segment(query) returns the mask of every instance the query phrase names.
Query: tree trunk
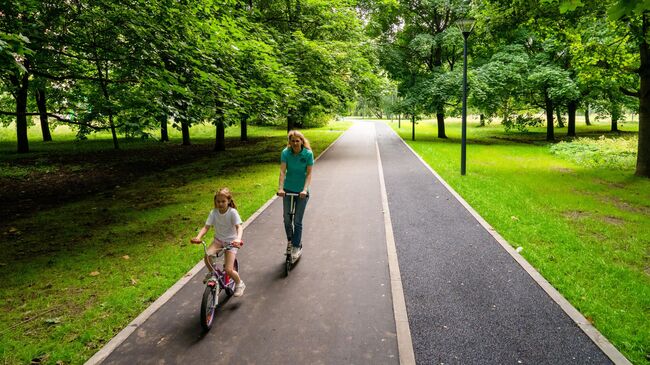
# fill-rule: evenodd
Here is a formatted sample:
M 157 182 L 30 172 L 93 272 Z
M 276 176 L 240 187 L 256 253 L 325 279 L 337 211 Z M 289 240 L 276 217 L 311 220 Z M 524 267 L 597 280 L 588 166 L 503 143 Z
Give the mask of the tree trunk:
M 240 125 L 241 129 L 240 138 L 241 141 L 248 141 L 247 132 L 247 121 L 249 117 L 247 114 L 243 114 L 240 119 Z
M 650 50 L 646 38 L 648 22 L 645 12 L 642 17 L 643 21 L 643 41 L 640 46 L 640 67 L 639 71 L 640 77 L 640 85 L 639 98 L 640 96 L 639 119 L 638 148 L 636 170 L 636 175 L 650 178 Z
M 42 134 L 43 138 L 43 142 L 48 142 L 52 141 L 51 133 L 50 132 L 48 118 L 47 114 L 46 99 L 45 90 L 40 88 L 36 91 L 36 100 L 39 112 Z
M 415 141 L 415 115 L 412 115 L 412 141 Z
M 161 130 L 161 134 L 160 141 L 163 142 L 167 142 L 169 141 L 168 130 L 168 122 L 167 115 L 163 114 L 161 114 L 158 118 L 160 125 Z
M 622 111 L 620 105 L 615 103 L 612 104 L 611 113 L 611 131 L 613 132 L 617 132 L 619 131 L 618 126 L 618 120 L 620 120 L 621 115 Z
M 486 123 L 485 125 L 485 118 L 484 114 L 480 114 L 480 125 L 481 127 L 485 127 Z
M 560 128 L 564 128 L 565 126 L 562 117 L 561 113 L 561 109 L 558 104 L 558 106 L 555 109 L 558 122 L 558 127 Z
M 295 109 L 291 108 L 290 108 L 288 112 L 287 119 L 287 133 L 294 129 L 295 127 L 296 113 Z
M 567 107 L 568 111 L 568 128 L 567 135 L 573 137 L 577 136 L 576 135 L 575 128 L 576 130 L 576 120 L 577 102 L 573 101 L 568 103 Z
M 190 142 L 189 125 L 187 121 L 182 119 L 181 123 L 182 139 L 182 145 L 187 146 L 191 144 Z
M 587 104 L 585 108 L 585 123 L 588 127 L 589 126 L 591 125 L 590 120 L 590 115 L 589 104 Z
M 215 104 L 216 112 L 216 138 L 214 150 L 217 151 L 225 151 L 226 147 L 225 146 L 225 128 L 223 108 L 223 103 L 218 99 Z
M 398 116 L 398 129 L 401 128 L 401 113 L 399 113 Z
M 216 140 L 214 150 L 217 151 L 225 151 L 226 147 L 225 146 L 225 127 L 223 119 L 223 116 L 219 116 L 217 117 L 216 126 Z
M 107 82 L 108 74 L 105 79 L 104 77 L 100 61 L 98 60 L 96 63 L 99 79 L 101 89 L 105 98 L 106 102 L 109 103 L 110 99 L 107 86 Z M 119 146 L 117 137 L 116 130 L 113 118 L 113 112 L 112 107 L 109 106 L 108 113 L 111 132 L 114 145 L 114 149 L 119 149 Z
M 547 133 L 546 140 L 549 141 L 554 141 L 554 133 L 553 110 L 553 103 L 547 93 L 545 93 L 545 102 L 547 122 Z
M 113 114 L 112 111 L 109 111 L 109 123 L 111 131 L 113 141 L 114 145 L 114 149 L 118 150 L 119 148 L 118 140 L 117 137 L 116 130 L 113 118 Z
M 447 138 L 445 131 L 444 116 L 444 110 L 439 110 L 436 114 L 437 119 L 438 133 L 438 138 Z
M 27 103 L 29 79 L 29 74 L 25 73 L 20 79 L 17 77 L 12 77 L 12 83 L 17 88 L 16 97 L 16 111 L 17 117 L 16 121 L 17 135 L 17 153 L 25 153 L 29 152 L 29 148 L 27 132 Z

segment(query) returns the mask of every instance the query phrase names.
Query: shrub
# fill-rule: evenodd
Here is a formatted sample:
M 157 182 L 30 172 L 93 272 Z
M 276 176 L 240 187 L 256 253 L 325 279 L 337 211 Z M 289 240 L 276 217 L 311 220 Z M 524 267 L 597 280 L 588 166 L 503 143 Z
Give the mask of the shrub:
M 635 168 L 637 150 L 638 136 L 629 136 L 614 138 L 608 138 L 603 135 L 597 139 L 587 138 L 578 138 L 570 142 L 560 142 L 550 147 L 551 153 L 570 159 L 583 166 L 590 167 L 604 167 L 622 169 L 631 169 Z

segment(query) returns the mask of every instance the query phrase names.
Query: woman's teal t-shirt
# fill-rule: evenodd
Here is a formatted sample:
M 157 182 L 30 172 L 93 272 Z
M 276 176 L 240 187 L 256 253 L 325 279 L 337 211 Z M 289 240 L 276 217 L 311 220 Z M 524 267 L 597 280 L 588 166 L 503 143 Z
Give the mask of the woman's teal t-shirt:
M 300 192 L 303 190 L 305 183 L 307 166 L 310 166 L 314 164 L 313 154 L 311 150 L 303 147 L 300 153 L 294 154 L 291 148 L 287 147 L 281 152 L 281 162 L 286 163 L 287 169 L 283 189 L 295 192 Z

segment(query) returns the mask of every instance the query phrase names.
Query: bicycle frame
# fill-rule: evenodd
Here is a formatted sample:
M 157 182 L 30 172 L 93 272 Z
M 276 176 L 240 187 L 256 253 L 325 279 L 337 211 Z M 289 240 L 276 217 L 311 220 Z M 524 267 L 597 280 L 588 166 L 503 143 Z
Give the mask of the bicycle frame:
M 235 282 L 222 268 L 215 264 L 214 258 L 224 255 L 228 247 L 223 247 L 213 255 L 208 255 L 206 242 L 202 240 L 207 265 L 211 275 L 206 284 L 201 304 L 201 325 L 205 331 L 210 330 L 214 320 L 216 309 L 219 303 L 219 294 L 223 288 L 228 296 L 233 295 L 235 287 Z M 234 264 L 235 270 L 239 270 L 238 263 L 235 258 Z
M 208 255 L 206 241 L 202 241 L 203 246 L 205 255 L 208 266 L 213 278 L 217 280 L 210 280 L 205 284 L 210 286 L 214 286 L 217 282 L 220 286 L 220 288 L 227 288 L 230 284 L 232 280 L 222 267 L 215 267 L 212 257 Z M 219 250 L 213 255 L 215 259 L 220 256 L 225 254 L 227 247 L 224 247 Z

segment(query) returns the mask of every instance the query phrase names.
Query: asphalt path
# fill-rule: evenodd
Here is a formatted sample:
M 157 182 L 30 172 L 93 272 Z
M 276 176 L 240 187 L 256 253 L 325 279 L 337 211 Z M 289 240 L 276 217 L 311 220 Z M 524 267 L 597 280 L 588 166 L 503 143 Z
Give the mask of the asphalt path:
M 310 198 L 303 222 L 303 256 L 288 277 L 284 277 L 284 254 L 286 243 L 282 221 L 281 202 L 278 198 L 246 228 L 243 238 L 247 245 L 238 254 L 242 276 L 247 285 L 245 294 L 239 298 L 230 298 L 219 310 L 212 330 L 203 335 L 199 323 L 200 301 L 204 286 L 200 281 L 204 276 L 202 271 L 197 275 L 142 324 L 104 360 L 103 364 L 177 364 L 200 363 L 223 364 L 399 364 L 397 342 L 391 295 L 377 161 L 374 124 L 362 123 L 352 126 L 315 164 Z
M 221 304 L 213 330 L 203 334 L 199 322 L 203 269 L 158 307 L 141 323 L 133 324 L 124 338 L 106 347 L 106 355 L 88 362 L 108 364 L 178 364 L 195 363 L 230 364 L 400 364 L 395 318 L 399 309 L 394 310 L 389 263 L 388 232 L 394 235 L 416 364 L 609 364 L 610 360 L 476 219 L 422 163 L 384 123 L 357 122 L 315 163 L 310 199 L 304 219 L 303 256 L 288 278 L 283 273 L 285 243 L 280 200 L 276 198 L 244 231 L 245 248 L 239 252 L 241 274 L 247 285 L 244 297 L 229 299 Z M 385 182 L 392 229 L 385 229 L 382 202 L 381 178 Z
M 495 239 L 453 196 L 444 186 L 385 124 L 377 123 L 376 128 L 401 275 L 416 361 L 423 364 L 610 364 L 609 359 L 560 307 L 502 247 Z

